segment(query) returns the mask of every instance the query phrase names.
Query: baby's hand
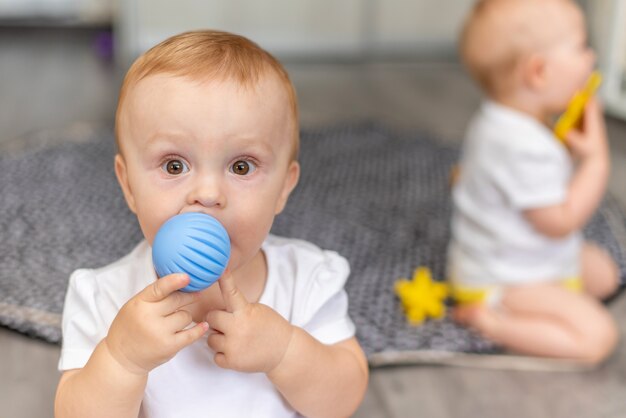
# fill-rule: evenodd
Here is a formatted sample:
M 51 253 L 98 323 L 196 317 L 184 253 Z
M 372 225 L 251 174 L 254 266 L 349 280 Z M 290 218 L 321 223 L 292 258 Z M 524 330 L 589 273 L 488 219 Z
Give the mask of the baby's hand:
M 292 325 L 270 307 L 257 303 L 248 303 L 244 296 L 236 286 L 231 275 L 227 273 L 219 279 L 219 284 L 226 306 L 226 311 L 220 310 L 209 311 L 206 318 L 210 326 L 214 332 L 208 338 L 208 345 L 216 352 L 214 360 L 219 367 L 245 372 L 270 372 L 279 365 L 289 345 L 293 331 Z
M 144 289 L 125 304 L 118 313 L 111 326 L 105 341 L 111 354 L 115 360 L 131 373 L 146 374 L 156 367 L 168 361 L 179 351 L 201 337 L 208 329 L 208 324 L 204 322 L 186 330 L 185 329 L 192 321 L 191 314 L 182 308 L 193 303 L 198 299 L 197 293 L 185 293 L 176 291 L 189 284 L 189 276 L 182 274 L 171 274 L 156 281 Z
M 585 108 L 581 130 L 572 129 L 567 136 L 567 143 L 574 158 L 582 160 L 589 158 L 601 157 L 603 158 L 608 155 L 608 146 L 606 128 L 601 105 L 596 98 L 591 98 Z

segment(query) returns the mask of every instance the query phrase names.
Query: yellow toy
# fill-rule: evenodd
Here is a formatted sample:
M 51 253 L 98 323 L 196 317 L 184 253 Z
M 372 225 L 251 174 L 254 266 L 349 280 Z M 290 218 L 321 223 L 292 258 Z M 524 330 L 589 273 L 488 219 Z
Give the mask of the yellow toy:
M 445 314 L 446 308 L 444 302 L 448 295 L 448 287 L 445 283 L 433 282 L 430 270 L 426 267 L 418 267 L 414 272 L 412 280 L 402 278 L 396 281 L 394 285 L 394 289 L 402 304 L 407 318 L 410 323 L 414 325 L 418 325 L 428 318 L 441 319 Z
M 595 92 L 602 82 L 602 76 L 598 71 L 594 71 L 590 76 L 586 83 L 585 87 L 574 96 L 570 102 L 567 109 L 558 119 L 554 127 L 554 133 L 561 142 L 565 143 L 567 133 L 572 129 L 580 125 L 585 106 L 587 102 L 595 93 Z

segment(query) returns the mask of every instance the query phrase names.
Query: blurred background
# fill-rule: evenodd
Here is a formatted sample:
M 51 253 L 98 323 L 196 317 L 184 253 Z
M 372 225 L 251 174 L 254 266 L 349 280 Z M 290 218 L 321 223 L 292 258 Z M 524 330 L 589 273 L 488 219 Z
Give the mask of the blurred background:
M 457 61 L 456 41 L 460 23 L 474 0 L 201 0 L 0 0 L 0 153 L 29 146 L 42 130 L 80 130 L 95 126 L 112 126 L 120 81 L 133 59 L 147 48 L 175 33 L 198 28 L 222 29 L 247 36 L 277 56 L 286 65 L 298 92 L 303 129 L 374 119 L 396 129 L 424 131 L 445 142 L 459 143 L 466 124 L 482 98 Z M 432 417 L 479 416 L 623 416 L 626 409 L 623 393 L 626 388 L 626 361 L 619 361 L 619 353 L 600 370 L 589 374 L 524 373 L 430 367 L 400 367 L 374 370 L 366 399 L 357 417 L 424 416 Z M 605 77 L 601 93 L 606 105 L 613 155 L 612 192 L 626 205 L 626 155 L 626 0 L 590 0 L 580 2 L 588 18 L 591 43 L 599 54 L 598 65 Z M 51 417 L 60 348 L 0 327 L 0 417 Z M 477 397 L 459 403 L 459 396 L 477 386 L 484 387 Z M 554 400 L 561 394 L 563 400 L 583 396 L 574 409 Z M 483 408 L 495 392 L 500 398 L 497 408 Z M 615 398 L 612 404 L 604 406 L 599 415 L 597 401 Z M 533 402 L 520 402 L 522 392 L 533 396 Z M 617 308 L 615 314 L 626 320 L 626 308 Z
M 289 67 L 295 82 L 314 76 L 331 64 L 338 70 L 325 81 L 328 89 L 348 88 L 359 78 L 375 77 L 382 71 L 377 64 L 385 63 L 391 72 L 401 72 L 412 64 L 445 66 L 456 63 L 456 39 L 460 23 L 474 0 L 303 0 L 295 2 L 288 0 L 255 1 L 251 0 L 186 0 L 174 2 L 162 0 L 0 0 L 0 83 L 3 107 L 0 113 L 0 142 L 36 129 L 60 126 L 79 121 L 98 121 L 111 117 L 120 80 L 127 67 L 138 54 L 170 35 L 187 30 L 207 27 L 235 32 L 249 37 L 276 55 Z M 581 1 L 590 23 L 591 41 L 600 54 L 599 65 L 606 77 L 602 93 L 612 115 L 626 116 L 626 98 L 624 82 L 626 3 L 618 0 Z M 356 117 L 369 117 L 361 111 L 373 104 L 357 100 L 349 106 L 337 106 L 345 111 L 354 109 Z M 300 98 L 303 102 L 303 123 L 308 123 L 307 104 L 318 96 L 307 94 L 306 86 L 302 86 Z M 419 120 L 418 111 L 412 115 Z

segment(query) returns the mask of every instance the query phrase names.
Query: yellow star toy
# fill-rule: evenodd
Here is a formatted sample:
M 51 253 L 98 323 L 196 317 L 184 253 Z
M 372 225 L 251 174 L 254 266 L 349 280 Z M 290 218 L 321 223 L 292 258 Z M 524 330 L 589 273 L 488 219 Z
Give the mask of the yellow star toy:
M 430 270 L 426 267 L 418 267 L 414 272 L 413 278 L 410 281 L 405 278 L 398 279 L 394 285 L 394 289 L 402 304 L 407 318 L 410 323 L 414 325 L 418 325 L 428 318 L 441 319 L 445 314 L 446 308 L 444 302 L 448 295 L 448 288 L 446 284 L 433 281 Z

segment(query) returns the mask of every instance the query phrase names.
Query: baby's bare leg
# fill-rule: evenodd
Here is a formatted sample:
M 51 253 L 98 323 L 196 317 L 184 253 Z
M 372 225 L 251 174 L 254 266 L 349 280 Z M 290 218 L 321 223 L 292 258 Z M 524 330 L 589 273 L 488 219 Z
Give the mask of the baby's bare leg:
M 475 310 L 473 314 L 465 317 L 466 324 L 474 328 L 487 338 L 514 352 L 529 355 L 571 359 L 591 363 L 600 362 L 612 352 L 617 341 L 617 331 L 614 321 L 604 307 L 588 295 L 573 293 L 555 284 L 537 284 L 509 288 L 504 293 L 501 307 L 497 309 L 482 307 Z
M 619 281 L 619 270 L 615 262 L 612 258 L 606 251 L 595 244 L 586 241 L 582 248 L 581 259 L 582 279 L 585 292 L 597 299 L 602 300 L 610 296 L 616 291 Z

